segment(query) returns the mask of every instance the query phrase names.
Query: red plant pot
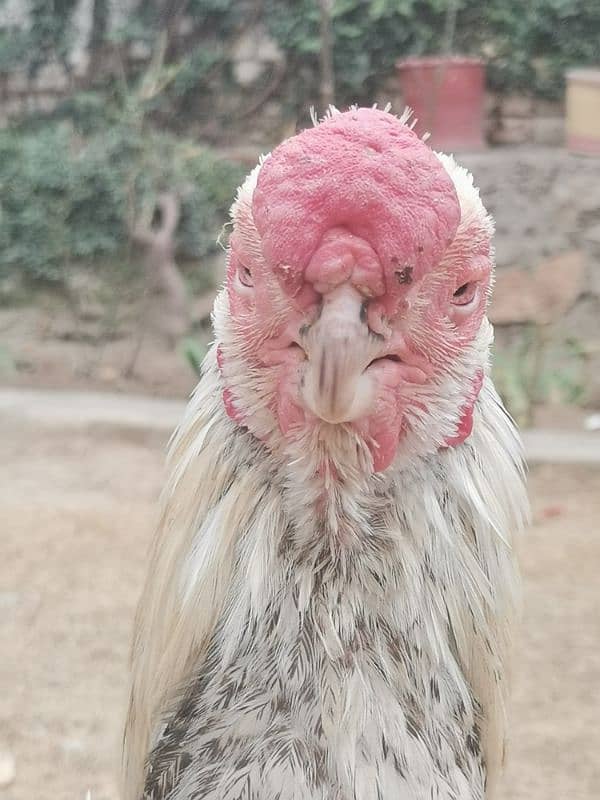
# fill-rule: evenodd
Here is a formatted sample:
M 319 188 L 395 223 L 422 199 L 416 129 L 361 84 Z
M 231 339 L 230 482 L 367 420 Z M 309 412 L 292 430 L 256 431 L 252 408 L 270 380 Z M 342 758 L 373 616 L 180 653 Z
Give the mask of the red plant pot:
M 399 61 L 396 64 L 405 103 L 412 109 L 417 120 L 415 130 L 420 135 L 428 133 L 432 136 L 427 142 L 435 149 L 449 151 L 465 151 L 482 149 L 485 145 L 483 134 L 485 66 L 482 61 L 474 58 L 456 57 L 412 58 Z

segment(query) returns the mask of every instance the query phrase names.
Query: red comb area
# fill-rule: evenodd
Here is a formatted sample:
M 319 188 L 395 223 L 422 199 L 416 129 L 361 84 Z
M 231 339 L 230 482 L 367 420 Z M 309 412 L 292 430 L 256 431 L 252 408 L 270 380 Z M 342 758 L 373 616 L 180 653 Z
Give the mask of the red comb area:
M 454 237 L 460 218 L 459 203 L 452 180 L 432 151 L 411 129 L 392 114 L 374 109 L 359 109 L 333 115 L 315 128 L 305 130 L 277 147 L 261 168 L 253 198 L 253 217 L 261 238 L 264 256 L 274 266 L 285 265 L 293 284 L 299 289 L 307 266 L 325 234 L 333 228 L 342 228 L 370 244 L 382 264 L 387 283 L 395 271 L 409 265 L 417 278 L 437 263 Z

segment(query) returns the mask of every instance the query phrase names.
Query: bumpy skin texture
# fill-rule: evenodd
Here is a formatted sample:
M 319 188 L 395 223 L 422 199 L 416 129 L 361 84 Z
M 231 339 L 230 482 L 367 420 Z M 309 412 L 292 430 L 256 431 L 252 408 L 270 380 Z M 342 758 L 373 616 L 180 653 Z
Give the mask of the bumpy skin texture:
M 289 435 L 312 424 L 319 415 L 302 390 L 302 360 L 312 358 L 310 337 L 325 302 L 337 287 L 352 287 L 358 300 L 354 316 L 364 313 L 371 339 L 357 370 L 369 375 L 362 392 L 374 397 L 364 412 L 348 420 L 369 447 L 376 471 L 387 468 L 395 456 L 412 410 L 422 408 L 423 395 L 449 371 L 461 372 L 456 356 L 478 333 L 484 315 L 491 272 L 491 224 L 482 207 L 469 219 L 463 218 L 454 182 L 438 157 L 405 125 L 392 115 L 373 109 L 360 109 L 331 117 L 279 146 L 261 166 L 250 198 L 240 197 L 231 244 L 228 284 L 232 320 L 246 343 L 246 361 L 257 369 L 276 368 L 278 385 L 270 400 L 282 433 Z M 254 423 L 244 401 L 235 403 L 235 388 L 227 399 L 230 412 L 238 419 Z M 462 286 L 475 286 L 477 294 L 470 306 L 454 304 L 454 293 Z M 331 325 L 327 337 L 352 338 L 355 331 Z M 461 416 L 450 421 L 448 439 L 457 441 Z M 481 383 L 481 365 L 465 378 L 471 386 Z M 328 363 L 340 365 L 339 348 L 331 346 L 336 355 Z M 470 408 L 462 408 L 461 415 L 470 415 Z M 465 384 L 462 394 L 466 398 L 470 390 Z
M 260 171 L 252 202 L 252 213 L 267 264 L 290 266 L 292 293 L 301 287 L 306 269 L 325 234 L 336 227 L 343 227 L 359 239 L 369 243 L 381 260 L 371 290 L 379 296 L 384 295 L 389 314 L 394 312 L 403 293 L 394 273 L 400 268 L 410 265 L 416 280 L 437 264 L 455 235 L 460 216 L 459 202 L 451 178 L 427 145 L 392 115 L 375 109 L 359 109 L 331 117 L 319 125 L 288 140 L 273 152 Z M 360 263 L 356 280 L 361 283 Z
M 503 758 L 510 630 L 516 597 L 516 567 L 511 542 L 526 516 L 520 443 L 487 375 L 491 329 L 484 315 L 491 277 L 491 224 L 467 173 L 446 156 L 432 154 L 399 119 L 371 108 L 337 114 L 280 146 L 249 177 L 235 202 L 227 284 L 214 306 L 216 342 L 205 360 L 204 374 L 170 450 L 171 475 L 164 492 L 162 514 L 136 622 L 130 711 L 125 737 L 123 800 L 480 800 L 492 797 Z

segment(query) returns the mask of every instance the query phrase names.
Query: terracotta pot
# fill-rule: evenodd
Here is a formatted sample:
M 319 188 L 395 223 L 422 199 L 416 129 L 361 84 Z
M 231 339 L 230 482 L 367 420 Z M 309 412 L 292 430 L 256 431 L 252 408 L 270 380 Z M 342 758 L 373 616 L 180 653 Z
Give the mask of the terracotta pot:
M 417 120 L 415 130 L 421 136 L 427 132 L 431 135 L 428 141 L 432 148 L 447 151 L 481 150 L 485 145 L 483 134 L 485 66 L 480 59 L 461 57 L 437 57 L 433 58 L 413 58 L 401 60 L 396 63 L 405 104 L 412 109 Z
M 569 150 L 575 153 L 589 155 L 600 155 L 600 68 L 573 69 L 566 73 L 567 88 L 566 93 L 566 118 L 567 146 Z

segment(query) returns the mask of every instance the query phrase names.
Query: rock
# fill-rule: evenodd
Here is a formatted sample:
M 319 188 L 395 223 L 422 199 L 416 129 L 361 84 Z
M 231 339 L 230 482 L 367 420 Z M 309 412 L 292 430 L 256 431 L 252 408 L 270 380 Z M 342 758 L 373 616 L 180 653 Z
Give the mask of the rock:
M 532 98 L 521 94 L 511 94 L 502 98 L 501 103 L 501 110 L 502 116 L 508 117 L 527 118 L 531 116 L 533 111 L 534 103 Z
M 183 37 L 188 36 L 192 34 L 194 29 L 194 20 L 191 16 L 185 15 L 180 18 L 177 23 L 177 31 L 178 35 Z
M 141 6 L 139 0 L 118 0 L 118 2 L 111 1 L 107 4 L 110 10 L 108 23 L 109 33 L 109 39 L 113 35 L 121 32 L 130 19 L 133 12 L 139 10 Z
M 575 305 L 569 309 L 560 320 L 558 325 L 559 333 L 564 339 L 570 338 L 581 343 L 586 351 L 586 359 L 591 369 L 594 362 L 595 380 L 600 388 L 600 327 L 598 321 L 600 317 L 600 298 L 590 294 L 586 291 Z
M 46 114 L 52 113 L 56 109 L 58 102 L 58 96 L 51 94 L 36 94 L 35 99 L 36 111 Z
M 116 381 L 120 376 L 119 371 L 113 367 L 109 365 L 105 365 L 100 367 L 96 371 L 96 377 L 101 381 L 107 383 L 112 383 Z
M 532 130 L 532 140 L 534 144 L 550 146 L 559 146 L 563 144 L 565 139 L 565 124 L 564 117 L 535 117 L 531 120 Z
M 539 98 L 536 98 L 533 103 L 533 112 L 536 117 L 551 117 L 555 118 L 559 117 L 564 118 L 565 112 L 565 106 L 564 102 L 547 100 Z
M 57 63 L 49 63 L 42 66 L 37 72 L 35 79 L 35 85 L 37 90 L 41 92 L 62 92 L 68 88 L 68 77 L 63 67 Z
M 245 142 L 237 146 L 220 149 L 215 152 L 222 158 L 239 162 L 249 169 L 253 168 L 257 163 L 261 155 L 265 149 L 248 144 L 246 140 Z
M 25 112 L 27 105 L 26 100 L 15 97 L 11 97 L 3 105 L 3 111 L 8 118 L 13 118 L 18 116 Z
M 152 52 L 151 46 L 146 42 L 139 40 L 131 41 L 129 48 L 129 55 L 131 59 L 139 61 L 145 61 L 151 58 Z
M 270 64 L 282 64 L 286 57 L 277 43 L 267 32 L 265 26 L 257 25 L 242 33 L 233 48 L 231 53 L 234 78 L 239 85 L 245 87 L 252 86 L 265 71 Z
M 232 55 L 233 61 L 242 61 L 255 59 L 265 63 L 277 63 L 284 60 L 284 56 L 283 52 L 277 43 L 268 33 L 266 29 L 263 25 L 257 25 L 243 33 L 237 41 L 233 49 Z
M 6 86 L 7 94 L 9 95 L 13 93 L 22 93 L 28 91 L 29 87 L 29 77 L 26 70 L 15 70 L 6 78 Z
M 9 620 L 16 617 L 31 618 L 37 610 L 41 601 L 41 596 L 39 592 L 33 591 L 0 591 L 0 610 L 3 621 Z M 3 752 L 1 748 L 0 752 Z
M 530 271 L 515 267 L 500 270 L 497 274 L 489 315 L 490 320 L 497 325 L 528 323 L 547 324 L 560 318 L 574 305 L 583 288 L 585 267 L 583 253 L 578 250 L 563 253 L 542 263 L 534 270 Z
M 540 264 L 534 274 L 535 287 L 539 294 L 538 322 L 550 322 L 562 316 L 574 306 L 584 287 L 585 259 L 582 250 L 567 251 Z
M 494 112 L 498 109 L 501 101 L 496 93 L 488 91 L 485 91 L 484 98 L 484 111 L 486 115 L 488 115 Z
M 600 224 L 596 224 L 587 230 L 585 234 L 585 240 L 596 245 L 600 245 Z
M 587 256 L 588 266 L 586 278 L 586 291 L 592 295 L 600 298 L 600 224 L 587 229 L 583 235 L 583 240 L 584 246 Z
M 378 107 L 384 109 L 386 105 L 391 104 L 391 111 L 395 114 L 402 114 L 406 106 L 402 93 L 399 80 L 396 75 L 391 75 L 386 78 L 382 78 L 377 87 L 373 100 L 377 103 Z
M 247 60 L 234 62 L 233 69 L 233 74 L 236 81 L 240 86 L 247 87 L 255 83 L 265 70 L 265 65 L 254 58 L 253 60 Z
M 526 270 L 516 267 L 509 267 L 496 272 L 496 279 L 488 315 L 491 322 L 496 325 L 503 325 L 528 322 L 535 320 L 537 309 L 537 299 L 532 289 L 532 281 L 531 274 Z
M 23 276 L 21 272 L 13 272 L 0 277 L 0 305 L 8 305 L 16 298 L 22 295 L 24 290 Z
M 10 785 L 14 782 L 16 775 L 16 764 L 14 756 L 9 750 L 0 750 L 0 789 Z
M 69 272 L 66 281 L 66 289 L 71 299 L 75 312 L 80 320 L 96 322 L 106 317 L 106 309 L 102 302 L 104 285 L 91 271 L 81 270 L 74 270 Z
M 90 62 L 90 54 L 83 48 L 77 48 L 74 49 L 69 56 L 69 62 L 71 66 L 73 76 L 77 78 L 84 78 L 87 76 Z
M 30 12 L 28 3 L 24 3 L 19 0 L 13 0 L 13 2 L 4 2 L 0 3 L 0 26 L 7 29 L 13 27 L 25 29 L 29 24 L 29 16 Z
M 532 124 L 531 119 L 527 118 L 513 117 L 502 117 L 500 126 L 494 131 L 493 138 L 493 143 L 507 145 L 512 145 L 523 144 L 530 141 L 532 132 Z

